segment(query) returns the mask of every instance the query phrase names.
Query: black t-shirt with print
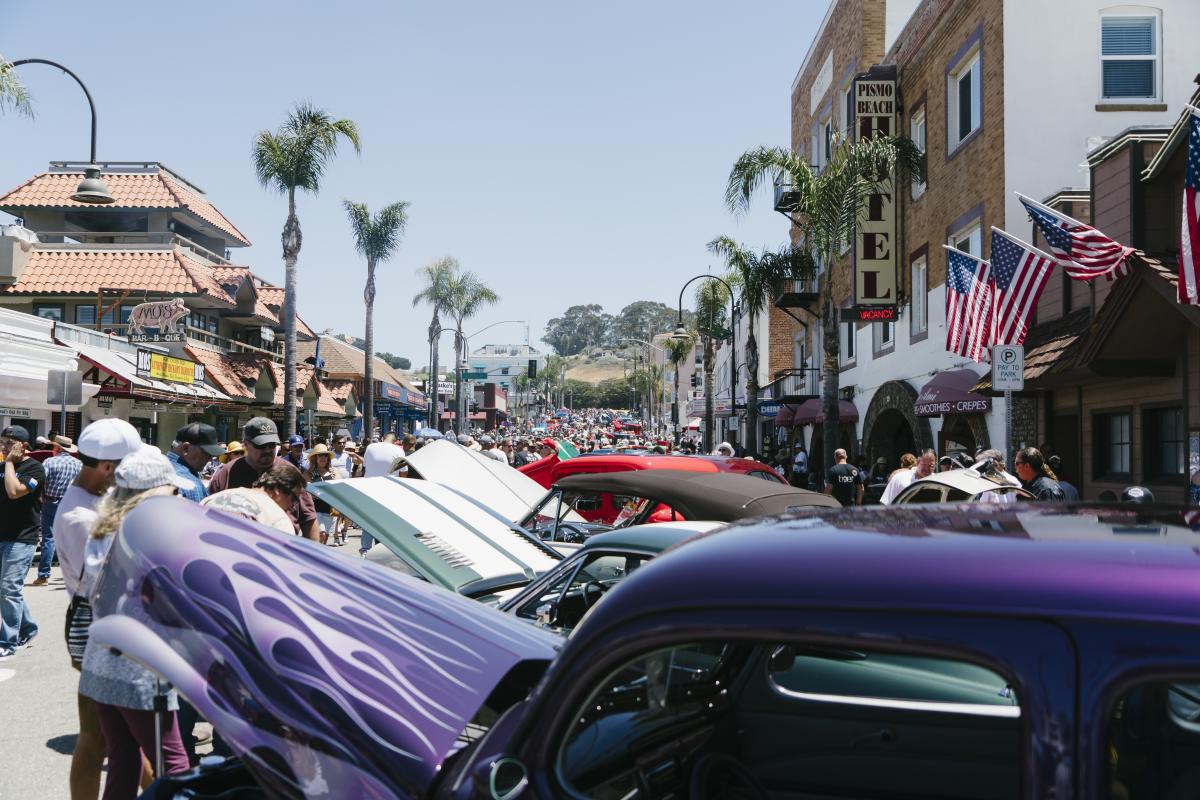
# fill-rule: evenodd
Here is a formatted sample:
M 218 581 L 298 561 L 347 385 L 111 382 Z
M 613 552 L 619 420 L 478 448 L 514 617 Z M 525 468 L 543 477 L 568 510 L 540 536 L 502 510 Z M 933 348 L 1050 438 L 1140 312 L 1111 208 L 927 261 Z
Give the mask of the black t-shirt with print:
M 0 488 L 0 542 L 15 542 L 35 544 L 38 540 L 41 526 L 40 516 L 42 494 L 45 482 L 45 473 L 41 463 L 32 458 L 26 458 L 14 467 L 18 481 L 30 491 L 16 499 L 10 499 L 6 491 Z
M 830 467 L 827 472 L 827 479 L 832 488 L 831 493 L 844 507 L 853 505 L 857 492 L 859 471 L 854 465 L 847 463 L 841 463 Z

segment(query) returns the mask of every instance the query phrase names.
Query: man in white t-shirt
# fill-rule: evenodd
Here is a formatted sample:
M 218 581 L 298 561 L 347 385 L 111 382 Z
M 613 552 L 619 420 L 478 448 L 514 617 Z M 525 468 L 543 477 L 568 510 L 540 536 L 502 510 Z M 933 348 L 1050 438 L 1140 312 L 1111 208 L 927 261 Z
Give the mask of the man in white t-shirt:
M 484 434 L 480 436 L 477 440 L 480 446 L 480 455 L 484 456 L 502 463 L 506 464 L 508 463 L 506 455 L 501 451 L 495 448 L 495 442 L 492 436 Z
M 346 438 L 338 436 L 333 439 L 333 454 L 331 458 L 331 466 L 341 478 L 347 478 L 353 475 L 355 463 L 361 463 L 362 459 L 356 454 L 346 449 Z
M 56 513 L 53 529 L 62 575 L 69 596 L 79 593 L 87 540 L 98 517 L 97 508 L 104 494 L 113 485 L 116 467 L 124 457 L 144 446 L 136 429 L 127 422 L 114 418 L 103 418 L 92 423 L 83 430 L 77 442 L 78 454 L 82 467 L 78 476 L 63 496 Z M 105 741 L 96 714 L 94 700 L 77 694 L 77 706 L 80 730 L 75 746 L 70 769 L 70 788 L 72 797 L 98 797 L 101 769 L 105 755 Z
M 937 457 L 933 450 L 928 449 L 923 452 L 915 466 L 911 469 L 899 470 L 892 475 L 884 491 L 880 501 L 883 504 L 891 504 L 899 494 L 916 480 L 927 477 L 934 472 Z

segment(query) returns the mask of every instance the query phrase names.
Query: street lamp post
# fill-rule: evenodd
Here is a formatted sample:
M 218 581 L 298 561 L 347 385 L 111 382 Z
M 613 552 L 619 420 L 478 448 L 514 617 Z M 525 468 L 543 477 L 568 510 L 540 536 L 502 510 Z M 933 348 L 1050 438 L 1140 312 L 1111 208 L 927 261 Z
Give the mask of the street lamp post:
M 102 179 L 96 156 L 97 118 L 94 102 L 89 90 L 83 82 L 74 72 L 57 62 L 38 58 L 28 58 L 11 62 L 10 66 L 14 68 L 20 66 L 32 64 L 42 64 L 58 68 L 77 82 L 84 93 L 91 113 L 90 150 L 89 164 L 85 169 L 85 176 L 71 197 L 74 201 L 97 205 L 113 204 L 114 199 Z
M 649 354 L 647 351 L 647 393 L 650 416 L 649 419 L 652 428 L 654 424 L 654 403 L 652 379 L 649 367 L 650 361 Z M 666 350 L 648 341 L 633 337 L 622 337 L 619 341 L 627 341 L 636 342 L 658 351 L 664 354 L 664 365 L 666 358 Z
M 455 428 L 457 433 L 464 433 L 469 426 L 464 427 L 469 403 L 464 386 L 464 379 L 462 375 L 470 369 L 467 360 L 469 353 L 469 340 L 474 337 L 498 325 L 511 323 L 528 324 L 525 320 L 503 320 L 492 323 L 462 339 L 462 354 L 456 354 L 456 358 L 461 359 L 456 372 L 456 397 Z M 528 329 L 526 336 L 528 346 Z
M 729 291 L 731 307 L 730 332 L 730 358 L 731 374 L 730 378 L 731 404 L 731 413 L 736 414 L 737 407 L 736 400 L 737 369 L 736 352 L 736 310 L 733 289 L 728 282 L 719 277 L 707 274 L 701 274 L 689 279 L 681 288 L 678 300 L 678 310 L 677 327 L 671 337 L 675 339 L 688 339 L 687 332 L 683 325 L 682 310 L 682 301 L 684 293 L 689 285 L 697 280 L 706 279 L 718 281 Z M 706 403 L 705 428 L 705 449 L 711 451 L 713 434 L 712 429 L 715 425 L 712 412 L 711 404 Z

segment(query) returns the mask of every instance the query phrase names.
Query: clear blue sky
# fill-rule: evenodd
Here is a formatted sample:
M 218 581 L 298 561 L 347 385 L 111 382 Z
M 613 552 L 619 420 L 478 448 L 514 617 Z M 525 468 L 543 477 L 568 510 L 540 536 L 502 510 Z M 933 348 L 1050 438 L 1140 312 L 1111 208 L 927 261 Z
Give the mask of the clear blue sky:
M 786 225 L 764 196 L 750 215 L 737 220 L 723 206 L 724 181 L 736 156 L 753 145 L 789 143 L 789 86 L 827 5 L 826 0 L 540 2 L 247 2 L 167 3 L 145 0 L 105 3 L 67 2 L 5 3 L 0 15 L 0 51 L 6 58 L 40 57 L 63 62 L 86 81 L 98 104 L 100 160 L 161 160 L 196 184 L 255 244 L 234 254 L 264 278 L 282 283 L 279 235 L 286 213 L 284 200 L 257 185 L 247 156 L 255 133 L 279 125 L 294 100 L 305 98 L 361 126 L 362 157 L 347 148 L 333 164 L 317 197 L 301 195 L 300 313 L 313 328 L 363 335 L 362 289 L 366 268 L 355 253 L 340 200 L 364 201 L 374 209 L 399 199 L 411 202 L 409 230 L 397 257 L 380 271 L 376 317 L 376 346 L 425 365 L 428 309 L 411 307 L 415 269 L 449 253 L 499 291 L 501 303 L 479 314 L 468 333 L 497 320 L 527 319 L 535 347 L 548 319 L 573 304 L 596 302 L 612 314 L 633 300 L 650 299 L 674 305 L 682 282 L 714 265 L 703 245 L 722 232 L 753 246 L 776 246 L 786 240 Z M 5 191 L 59 159 L 85 159 L 87 152 L 87 106 L 74 83 L 50 67 L 22 67 L 22 78 L 34 94 L 37 118 L 0 117 L 0 186 Z M 472 341 L 472 346 L 524 340 L 520 325 L 501 325 Z

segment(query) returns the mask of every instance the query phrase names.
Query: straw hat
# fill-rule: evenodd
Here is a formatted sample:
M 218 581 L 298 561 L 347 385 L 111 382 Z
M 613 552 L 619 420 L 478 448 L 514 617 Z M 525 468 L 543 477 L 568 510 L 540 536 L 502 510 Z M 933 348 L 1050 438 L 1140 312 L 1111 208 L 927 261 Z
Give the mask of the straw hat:
M 238 440 L 233 440 L 227 443 L 226 452 L 217 458 L 222 463 L 226 463 L 236 456 L 245 454 L 245 447 Z
M 310 461 L 317 456 L 321 455 L 332 456 L 332 452 L 325 444 L 321 443 L 316 445 L 310 450 L 308 454 Z

